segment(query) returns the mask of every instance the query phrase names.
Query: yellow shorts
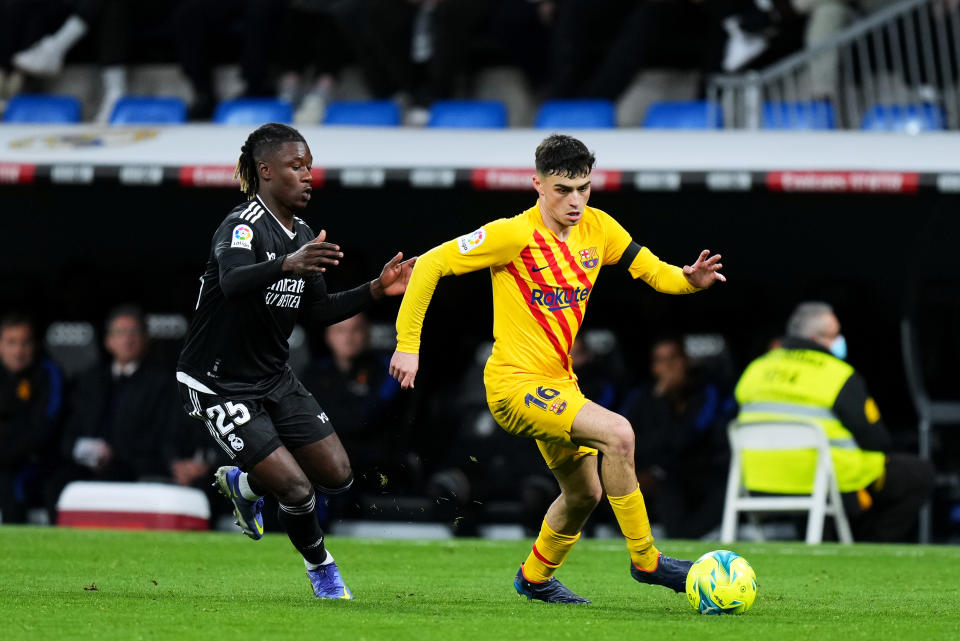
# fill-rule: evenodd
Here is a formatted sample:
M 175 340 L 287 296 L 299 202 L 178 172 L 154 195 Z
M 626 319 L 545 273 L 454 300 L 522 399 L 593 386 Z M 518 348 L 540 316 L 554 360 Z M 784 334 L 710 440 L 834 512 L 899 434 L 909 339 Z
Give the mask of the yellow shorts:
M 488 405 L 495 420 L 509 434 L 536 439 L 538 447 L 549 468 L 554 469 L 570 461 L 597 454 L 596 449 L 578 445 L 572 442 L 570 434 L 574 418 L 588 401 L 574 381 L 563 381 L 536 379 L 528 379 L 515 386 L 512 395 L 500 400 L 488 400 Z

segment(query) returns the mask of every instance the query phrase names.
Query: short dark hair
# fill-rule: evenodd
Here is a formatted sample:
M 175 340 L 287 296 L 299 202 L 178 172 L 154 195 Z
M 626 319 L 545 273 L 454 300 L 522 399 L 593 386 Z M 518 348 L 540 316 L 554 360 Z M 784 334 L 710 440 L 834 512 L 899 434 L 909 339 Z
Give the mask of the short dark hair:
M 8 328 L 17 326 L 26 325 L 30 328 L 31 333 L 35 333 L 34 321 L 31 316 L 24 312 L 20 311 L 11 311 L 0 317 L 0 332 L 1 332 Z
M 539 174 L 546 175 L 555 175 L 570 178 L 574 178 L 587 175 L 592 171 L 596 160 L 594 156 L 581 141 L 570 136 L 559 134 L 555 134 L 546 138 L 538 145 L 535 155 L 536 169 Z
M 120 317 L 130 317 L 135 320 L 141 332 L 145 335 L 147 334 L 147 329 L 145 316 L 142 310 L 139 306 L 132 304 L 121 304 L 112 308 L 109 312 L 106 319 L 104 329 L 104 335 L 109 334 L 111 326 L 116 319 Z
M 234 177 L 239 178 L 241 190 L 250 201 L 254 198 L 259 188 L 259 174 L 257 170 L 257 163 L 282 144 L 289 142 L 302 142 L 306 144 L 304 137 L 294 128 L 281 123 L 268 123 L 251 132 L 242 146 Z

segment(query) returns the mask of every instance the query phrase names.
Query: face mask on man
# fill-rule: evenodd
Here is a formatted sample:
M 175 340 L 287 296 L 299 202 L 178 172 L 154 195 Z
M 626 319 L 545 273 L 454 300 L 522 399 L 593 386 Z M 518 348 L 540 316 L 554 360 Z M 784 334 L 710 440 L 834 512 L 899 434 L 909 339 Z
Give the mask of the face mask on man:
M 847 355 L 847 344 L 845 338 L 842 334 L 838 334 L 836 338 L 831 343 L 828 350 L 836 357 L 841 360 L 845 360 Z

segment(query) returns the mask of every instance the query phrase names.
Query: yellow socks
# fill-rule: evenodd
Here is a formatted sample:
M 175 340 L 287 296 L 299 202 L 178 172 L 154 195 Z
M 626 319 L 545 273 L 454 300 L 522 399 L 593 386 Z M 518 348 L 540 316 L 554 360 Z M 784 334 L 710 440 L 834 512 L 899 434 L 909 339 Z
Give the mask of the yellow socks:
M 616 497 L 607 495 L 608 500 L 618 521 L 622 532 L 625 537 L 631 560 L 637 568 L 646 571 L 653 571 L 657 567 L 659 552 L 655 546 L 643 497 L 639 487 L 628 495 Z
M 543 582 L 550 579 L 558 567 L 562 564 L 576 542 L 580 537 L 580 533 L 573 535 L 566 535 L 555 532 L 544 520 L 538 537 L 529 556 L 523 565 L 522 570 L 524 577 L 531 582 Z

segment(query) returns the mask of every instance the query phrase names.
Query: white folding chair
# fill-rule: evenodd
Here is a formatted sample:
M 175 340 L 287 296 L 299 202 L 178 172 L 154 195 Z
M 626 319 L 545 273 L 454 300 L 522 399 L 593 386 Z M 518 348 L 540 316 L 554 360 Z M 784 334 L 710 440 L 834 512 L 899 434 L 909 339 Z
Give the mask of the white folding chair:
M 848 544 L 853 542 L 850 526 L 844 512 L 827 439 L 821 427 L 814 423 L 787 421 L 741 423 L 734 420 L 728 428 L 731 456 L 721 534 L 721 542 L 728 543 L 735 541 L 739 514 L 744 513 L 751 515 L 762 512 L 808 512 L 806 543 L 811 544 L 821 543 L 825 518 L 828 514 L 834 518 L 840 541 Z M 813 449 L 818 453 L 812 494 L 798 495 L 750 496 L 743 482 L 742 455 L 743 450 L 758 451 L 791 450 Z

